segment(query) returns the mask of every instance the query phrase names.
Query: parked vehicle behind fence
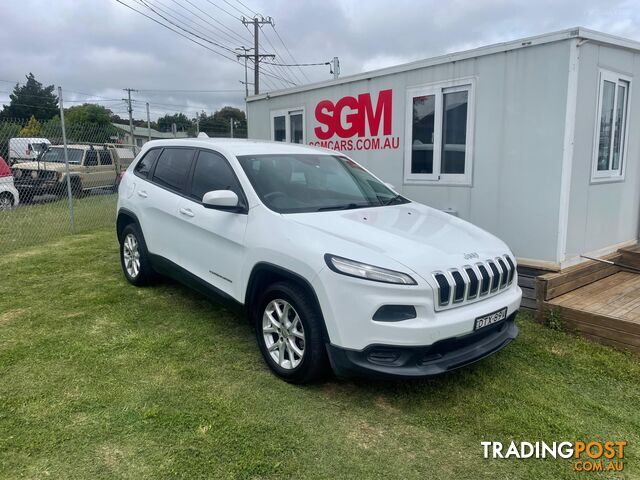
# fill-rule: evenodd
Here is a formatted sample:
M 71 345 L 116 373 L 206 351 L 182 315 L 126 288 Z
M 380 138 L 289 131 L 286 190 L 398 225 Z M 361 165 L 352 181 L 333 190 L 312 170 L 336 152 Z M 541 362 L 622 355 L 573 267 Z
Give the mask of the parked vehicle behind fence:
M 8 161 L 10 165 L 21 162 L 28 162 L 37 159 L 52 143 L 46 138 L 32 138 L 13 138 L 9 139 Z
M 19 204 L 19 193 L 15 187 L 11 169 L 2 157 L 0 157 L 0 210 L 8 210 L 13 208 Z
M 116 190 L 120 180 L 120 173 L 126 169 L 134 157 L 132 149 L 125 146 L 105 145 L 73 144 L 67 147 L 70 183 L 72 194 L 77 195 L 95 189 L 109 189 Z M 59 145 L 50 147 L 35 161 L 19 163 L 13 166 L 13 173 L 16 187 L 24 201 L 31 200 L 34 196 L 46 194 L 64 195 L 67 191 L 65 156 L 63 146 Z
M 119 189 L 117 227 L 123 273 L 130 283 L 143 286 L 157 272 L 168 274 L 204 292 L 215 292 L 242 305 L 255 326 L 257 342 L 268 366 L 280 377 L 293 383 L 306 383 L 321 377 L 331 366 L 338 374 L 416 377 L 437 374 L 467 365 L 502 349 L 516 337 L 518 330 L 514 320 L 521 301 L 514 255 L 498 238 L 460 219 L 405 198 L 342 153 L 285 143 L 197 138 L 199 139 L 150 141 L 125 174 Z

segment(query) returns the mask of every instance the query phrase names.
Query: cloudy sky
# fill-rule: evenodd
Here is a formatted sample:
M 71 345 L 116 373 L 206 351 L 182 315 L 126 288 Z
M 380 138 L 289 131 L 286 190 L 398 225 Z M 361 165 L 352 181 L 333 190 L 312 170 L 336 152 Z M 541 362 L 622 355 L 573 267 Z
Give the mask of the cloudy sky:
M 497 0 L 409 1 L 404 0 L 120 0 L 186 35 L 184 28 L 201 38 L 192 38 L 224 56 L 233 57 L 231 50 L 242 45 L 252 46 L 252 35 L 239 21 L 242 14 L 251 16 L 257 13 L 274 18 L 275 28 L 264 26 L 260 49 L 276 55 L 276 63 L 321 63 L 338 56 L 345 75 L 512 39 L 577 26 L 582 26 L 640 41 L 640 0 L 571 0 L 567 1 Z M 62 86 L 70 103 L 94 98 L 122 116 L 126 115 L 122 88 L 135 88 L 134 117 L 144 118 L 144 101 L 151 102 L 152 118 L 167 113 L 183 112 L 190 116 L 203 109 L 210 112 L 224 105 L 243 107 L 244 86 L 238 82 L 244 78 L 244 67 L 186 39 L 113 0 L 0 0 L 0 102 L 6 101 L 15 81 L 22 81 L 31 70 L 42 83 Z M 296 83 L 330 79 L 329 66 L 323 65 L 297 68 L 269 66 L 260 91 L 268 91 Z

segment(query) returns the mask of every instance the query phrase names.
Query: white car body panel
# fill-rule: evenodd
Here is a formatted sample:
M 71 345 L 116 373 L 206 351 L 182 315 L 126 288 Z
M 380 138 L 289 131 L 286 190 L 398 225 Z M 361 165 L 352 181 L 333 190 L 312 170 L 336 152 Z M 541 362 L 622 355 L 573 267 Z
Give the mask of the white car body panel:
M 12 195 L 14 200 L 13 206 L 15 207 L 19 205 L 19 191 L 15 188 L 14 183 L 13 176 L 7 176 L 5 177 L 0 177 L 0 194 L 6 192 Z
M 281 214 L 267 208 L 259 199 L 236 157 L 251 154 L 281 153 L 344 154 L 305 146 L 272 142 L 212 139 L 183 139 L 147 142 L 122 179 L 117 209 L 130 211 L 138 217 L 149 251 L 166 258 L 241 303 L 245 303 L 248 281 L 255 266 L 262 263 L 278 266 L 304 279 L 314 290 L 322 312 L 330 344 L 347 349 L 360 350 L 375 344 L 414 346 L 430 345 L 440 340 L 470 334 L 474 329 L 474 319 L 506 307 L 508 316 L 518 310 L 522 296 L 515 273 L 509 285 L 496 293 L 444 309 L 437 308 L 436 283 L 432 272 L 467 266 L 473 259 L 484 260 L 508 255 L 515 261 L 515 257 L 501 240 L 468 222 L 415 202 L 397 205 L 322 212 Z M 176 146 L 210 149 L 220 153 L 228 160 L 246 196 L 249 212 L 242 214 L 206 208 L 197 202 L 172 193 L 136 176 L 133 171 L 137 162 L 151 147 Z M 339 274 L 329 268 L 323 257 L 327 253 L 411 275 L 418 285 L 387 284 Z M 381 305 L 414 305 L 417 313 L 416 318 L 395 322 L 374 321 L 373 315 Z

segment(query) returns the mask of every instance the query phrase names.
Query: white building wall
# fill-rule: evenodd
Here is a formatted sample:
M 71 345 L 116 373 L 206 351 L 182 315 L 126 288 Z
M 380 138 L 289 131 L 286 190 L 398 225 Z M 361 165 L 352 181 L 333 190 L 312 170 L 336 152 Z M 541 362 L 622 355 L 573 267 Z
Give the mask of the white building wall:
M 396 150 L 352 151 L 346 152 L 411 199 L 441 209 L 456 210 L 460 217 L 479 225 L 506 241 L 518 257 L 526 262 L 545 264 L 557 264 L 559 208 L 569 59 L 569 40 L 523 48 L 351 82 L 334 84 L 325 87 L 264 99 L 248 100 L 249 138 L 271 139 L 270 112 L 274 110 L 303 107 L 305 111 L 305 142 L 316 140 L 313 129 L 318 125 L 314 116 L 315 104 L 324 99 L 335 101 L 345 96 L 371 92 L 374 100 L 380 90 L 393 89 L 392 135 L 400 137 L 400 148 Z M 454 186 L 435 183 L 415 185 L 404 182 L 403 164 L 408 154 L 404 151 L 406 90 L 419 85 L 471 77 L 475 83 L 475 101 L 472 182 L 470 186 Z
M 635 83 L 640 79 L 640 55 L 630 50 L 600 45 L 588 41 L 579 47 L 579 76 L 577 96 L 578 100 L 575 121 L 575 137 L 566 251 L 567 263 L 578 261 L 579 255 L 590 252 L 603 253 L 625 243 L 635 242 L 638 237 L 640 211 L 640 134 L 640 85 Z M 592 183 L 591 179 L 599 88 L 599 69 L 611 70 L 631 77 L 631 93 L 629 98 L 628 139 L 626 155 L 623 160 L 626 164 L 624 180 L 607 183 Z

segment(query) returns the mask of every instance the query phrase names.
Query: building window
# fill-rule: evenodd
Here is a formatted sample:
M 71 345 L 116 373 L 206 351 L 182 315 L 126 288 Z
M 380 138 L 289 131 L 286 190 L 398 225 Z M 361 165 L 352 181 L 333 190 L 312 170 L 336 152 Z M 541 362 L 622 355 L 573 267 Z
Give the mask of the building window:
M 623 179 L 625 149 L 627 133 L 628 101 L 630 86 L 630 79 L 615 73 L 602 70 L 600 76 L 598 102 L 594 142 L 594 152 L 592 176 L 592 182 Z
M 296 108 L 294 109 L 271 111 L 271 136 L 274 141 L 297 143 L 301 144 L 305 143 L 304 108 Z
M 406 183 L 419 182 L 435 182 L 459 184 L 471 184 L 472 118 L 472 105 L 473 83 L 471 79 L 461 84 L 443 83 L 412 88 L 407 91 L 407 125 L 405 153 L 405 179 Z

